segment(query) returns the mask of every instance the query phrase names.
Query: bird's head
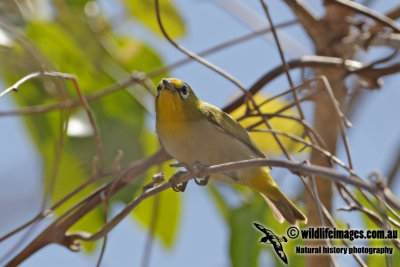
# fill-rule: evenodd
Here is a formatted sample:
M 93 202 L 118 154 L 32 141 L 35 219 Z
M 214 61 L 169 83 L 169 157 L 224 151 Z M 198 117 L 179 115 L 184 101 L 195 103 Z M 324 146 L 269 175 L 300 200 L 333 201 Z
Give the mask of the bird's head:
M 182 116 L 185 117 L 190 117 L 194 114 L 197 107 L 199 103 L 198 99 L 191 88 L 188 84 L 176 78 L 163 78 L 160 82 L 157 88 L 156 105 L 156 111 L 157 115 L 159 115 L 178 118 Z

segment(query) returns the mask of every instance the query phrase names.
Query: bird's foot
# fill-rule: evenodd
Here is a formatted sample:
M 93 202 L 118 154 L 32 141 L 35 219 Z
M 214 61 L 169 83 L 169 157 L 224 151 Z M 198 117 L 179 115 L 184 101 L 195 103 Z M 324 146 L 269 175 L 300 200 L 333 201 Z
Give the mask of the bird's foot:
M 196 178 L 195 176 L 194 180 L 197 185 L 202 186 L 206 186 L 208 184 L 210 177 L 209 175 L 203 178 Z
M 201 172 L 204 168 L 206 168 L 210 166 L 210 164 L 198 161 L 196 161 L 193 165 L 189 167 L 189 171 L 191 172 L 194 177 L 199 177 Z
M 210 175 L 208 175 L 203 178 L 198 178 L 200 175 L 201 171 L 205 168 L 210 166 L 210 164 L 205 163 L 197 161 L 191 166 L 191 171 L 194 178 L 195 183 L 200 186 L 205 186 L 208 184 L 210 177 Z
M 169 180 L 169 184 L 170 183 L 173 190 L 177 192 L 184 192 L 188 183 L 188 181 L 182 182 L 179 181 L 179 177 L 184 173 L 186 173 L 183 171 L 179 171 L 173 175 Z
M 210 164 L 205 163 L 198 161 L 197 161 L 192 165 L 190 165 L 184 162 L 179 162 L 175 164 L 172 164 L 169 166 L 174 167 L 185 167 L 185 168 L 191 175 L 194 179 L 195 183 L 200 186 L 204 186 L 208 184 L 210 176 L 209 175 L 203 178 L 199 178 L 201 171 L 205 168 L 210 166 Z M 182 172 L 179 172 L 176 174 L 169 180 L 171 184 L 173 189 L 178 192 L 182 192 L 184 191 L 186 187 L 188 182 L 180 183 L 178 183 L 177 179 Z

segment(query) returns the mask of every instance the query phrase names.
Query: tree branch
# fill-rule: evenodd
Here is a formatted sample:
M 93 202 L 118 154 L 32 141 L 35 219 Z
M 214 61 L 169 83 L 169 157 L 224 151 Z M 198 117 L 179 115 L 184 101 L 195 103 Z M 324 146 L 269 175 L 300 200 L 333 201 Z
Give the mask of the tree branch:
M 378 22 L 390 28 L 395 31 L 395 32 L 400 33 L 400 25 L 396 22 L 388 17 L 365 6 L 353 1 L 343 0 L 325 0 L 325 4 L 333 4 L 348 8 L 360 14 L 362 14 L 368 17 L 373 19 Z

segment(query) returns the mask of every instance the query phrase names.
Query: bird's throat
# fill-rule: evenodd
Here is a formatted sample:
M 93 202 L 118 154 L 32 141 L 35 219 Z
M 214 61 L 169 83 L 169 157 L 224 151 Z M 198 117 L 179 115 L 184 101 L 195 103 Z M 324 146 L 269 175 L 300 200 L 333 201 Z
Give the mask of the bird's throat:
M 186 120 L 186 114 L 184 110 L 182 101 L 178 93 L 171 92 L 171 91 L 166 89 L 161 91 L 156 102 L 156 106 L 157 122 L 164 122 L 169 123 L 173 122 L 175 123 Z

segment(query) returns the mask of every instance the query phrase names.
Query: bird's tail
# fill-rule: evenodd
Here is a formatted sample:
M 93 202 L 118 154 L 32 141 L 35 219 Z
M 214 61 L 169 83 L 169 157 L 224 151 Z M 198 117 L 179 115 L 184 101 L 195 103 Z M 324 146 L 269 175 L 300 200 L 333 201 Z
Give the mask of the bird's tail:
M 273 179 L 268 172 L 269 171 L 264 170 L 262 175 L 257 175 L 257 177 L 251 181 L 250 186 L 261 194 L 264 198 L 272 210 L 274 217 L 281 223 L 285 220 L 289 223 L 297 226 L 298 222 L 307 223 L 307 217 L 296 207 L 294 203 L 285 196 L 280 190 Z
M 277 188 L 277 193 L 281 196 L 277 199 L 269 197 L 264 193 L 260 193 L 264 198 L 272 210 L 274 216 L 281 224 L 285 219 L 289 223 L 297 226 L 298 222 L 307 223 L 307 219 L 305 215 L 296 207 L 294 203 L 290 200 Z

